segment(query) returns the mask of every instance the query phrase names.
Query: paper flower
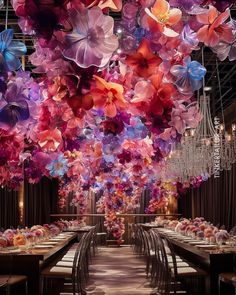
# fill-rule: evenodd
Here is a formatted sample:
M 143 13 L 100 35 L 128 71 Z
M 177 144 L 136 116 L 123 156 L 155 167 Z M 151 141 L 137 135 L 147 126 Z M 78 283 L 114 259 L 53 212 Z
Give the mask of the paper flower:
M 147 78 L 153 74 L 155 74 L 159 65 L 160 65 L 162 61 L 161 58 L 156 55 L 152 53 L 149 43 L 148 39 L 143 39 L 138 48 L 136 53 L 127 57 L 126 59 L 126 63 L 131 67 L 138 76 L 145 78 Z
M 172 7 L 178 7 L 186 11 L 187 12 L 191 12 L 191 13 L 196 10 L 195 8 L 202 3 L 202 0 L 170 0 L 169 2 Z
M 0 64 L 5 70 L 9 71 L 13 71 L 17 70 L 21 67 L 21 63 L 19 59 L 22 55 L 26 54 L 27 50 L 25 44 L 21 42 L 17 41 L 13 41 L 13 30 L 11 29 L 7 29 L 0 33 L 0 53 L 1 55 Z
M 229 61 L 232 61 L 236 59 L 236 22 L 235 20 L 231 20 L 232 28 L 233 29 L 234 41 L 231 43 L 220 42 L 214 47 L 212 49 L 217 55 L 217 56 L 221 61 L 225 60 L 228 56 Z
M 224 24 L 224 22 L 228 19 L 230 15 L 230 11 L 228 10 L 220 14 L 215 7 L 214 7 L 210 5 L 207 13 L 197 15 L 197 21 L 204 25 L 197 31 L 197 36 L 200 42 L 202 42 L 207 46 L 213 47 L 217 45 L 219 41 L 223 41 L 227 43 L 229 43 L 233 42 L 233 39 L 232 28 L 230 24 Z
M 113 33 L 114 21 L 112 17 L 104 15 L 101 9 L 97 7 L 93 7 L 89 10 L 79 11 L 73 10 L 70 16 L 70 21 L 73 27 L 73 31 L 67 34 L 66 39 L 66 44 L 67 48 L 63 52 L 64 57 L 75 62 L 79 67 L 86 68 L 93 65 L 99 67 L 104 67 L 109 61 L 112 55 L 118 47 L 118 39 Z
M 36 33 L 41 38 L 45 38 L 48 42 L 52 37 L 54 30 L 58 28 L 58 25 L 62 23 L 66 16 L 66 5 L 70 0 L 61 1 L 55 0 L 45 0 L 47 1 L 39 0 L 13 0 L 12 4 L 16 12 L 16 15 L 20 17 L 20 25 L 23 31 L 27 33 Z
M 126 102 L 123 96 L 123 92 L 124 90 L 122 86 L 122 85 L 115 83 L 111 82 L 107 82 L 103 79 L 101 77 L 95 76 L 94 76 L 96 83 L 96 88 L 92 89 L 91 92 L 90 92 L 93 98 L 95 107 L 104 109 L 105 116 L 112 117 L 110 118 L 115 117 L 117 113 L 117 109 L 124 109 L 126 106 Z
M 192 106 L 188 108 L 185 107 L 181 102 L 175 101 L 174 104 L 175 104 L 175 108 L 173 108 L 171 116 L 171 121 L 169 122 L 170 126 L 174 126 L 178 133 L 183 134 L 186 129 L 186 127 L 196 128 L 201 120 L 203 118 L 202 117 L 197 106 Z
M 9 83 L 8 85 L 8 89 L 4 97 L 3 96 L 0 102 L 0 126 L 4 128 L 13 127 L 18 123 L 16 122 L 27 120 L 30 116 L 29 107 L 28 103 L 27 98 L 24 93 L 22 87 L 21 87 L 14 83 Z
M 56 128 L 52 130 L 47 130 L 41 131 L 38 135 L 38 143 L 40 147 L 44 150 L 49 151 L 54 151 L 58 148 L 62 141 L 62 138 L 60 130 L 57 128 Z
M 218 11 L 223 12 L 229 7 L 233 5 L 236 1 L 234 0 L 204 0 L 202 4 L 208 5 L 206 4 L 211 4 L 215 7 L 216 7 Z
M 233 44 L 229 44 L 221 42 L 218 44 L 213 48 L 212 48 L 213 50 L 217 55 L 220 61 L 224 61 L 228 56 L 229 61 L 234 61 L 236 58 L 236 42 L 231 43 Z
M 49 170 L 50 175 L 54 177 L 62 177 L 68 170 L 68 161 L 64 156 L 64 154 L 60 153 L 56 159 L 51 161 L 46 167 L 47 170 Z
M 145 8 L 145 11 L 151 19 L 155 21 L 160 32 L 161 32 L 168 37 L 176 37 L 180 34 L 171 29 L 170 27 L 176 24 L 181 20 L 182 14 L 181 10 L 174 8 L 170 9 L 170 7 L 169 3 L 165 0 L 156 0 L 151 10 L 149 8 Z
M 170 71 L 176 78 L 175 84 L 182 93 L 187 94 L 199 89 L 202 85 L 202 80 L 206 73 L 206 70 L 199 62 L 195 61 L 191 61 L 190 57 L 184 59 L 183 64 L 184 65 L 176 65 L 172 66 Z
M 121 10 L 122 8 L 122 0 L 81 0 L 83 1 L 80 1 L 84 3 L 86 7 L 91 8 L 89 7 L 97 6 L 102 9 L 109 8 L 113 11 L 117 12 Z

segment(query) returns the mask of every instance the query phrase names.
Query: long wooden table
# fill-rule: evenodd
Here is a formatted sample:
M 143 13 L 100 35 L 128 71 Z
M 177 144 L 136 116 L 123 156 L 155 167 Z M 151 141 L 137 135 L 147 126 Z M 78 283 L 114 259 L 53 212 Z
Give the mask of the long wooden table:
M 218 295 L 218 277 L 219 273 L 226 272 L 233 272 L 233 257 L 236 253 L 236 247 L 234 247 L 227 245 L 219 247 L 217 245 L 213 246 L 207 246 L 195 245 L 191 244 L 185 236 L 173 236 L 173 232 L 170 232 L 160 228 L 155 228 L 159 233 L 168 237 L 174 247 L 176 252 L 189 261 L 193 262 L 196 266 L 200 267 L 208 272 L 208 278 L 206 286 L 206 295 Z
M 73 242 L 77 240 L 77 233 L 68 233 L 64 239 L 58 240 L 57 244 L 52 247 L 48 248 L 31 248 L 23 250 L 18 253 L 13 253 L 13 251 L 8 250 L 4 250 L 4 249 L 0 251 L 0 274 L 10 275 L 17 274 L 26 275 L 28 278 L 28 294 L 33 295 L 39 295 L 39 281 L 40 273 L 41 269 L 50 263 L 55 256 L 63 252 L 68 245 Z

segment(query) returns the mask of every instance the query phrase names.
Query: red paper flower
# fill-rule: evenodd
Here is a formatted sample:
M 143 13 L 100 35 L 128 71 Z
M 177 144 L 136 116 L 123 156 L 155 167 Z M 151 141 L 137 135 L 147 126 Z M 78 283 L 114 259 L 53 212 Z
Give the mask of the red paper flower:
M 157 70 L 162 61 L 162 59 L 154 54 L 152 52 L 149 45 L 149 41 L 147 39 L 143 39 L 135 54 L 131 55 L 126 58 L 126 62 L 134 71 L 138 76 L 145 78 L 147 78 L 156 73 Z

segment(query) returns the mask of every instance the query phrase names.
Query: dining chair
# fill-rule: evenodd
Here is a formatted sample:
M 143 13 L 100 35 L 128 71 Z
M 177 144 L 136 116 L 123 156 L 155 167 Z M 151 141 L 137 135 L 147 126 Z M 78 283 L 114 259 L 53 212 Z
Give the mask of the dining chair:
M 171 271 L 171 275 L 173 279 L 174 283 L 174 294 L 176 294 L 177 286 L 179 281 L 183 282 L 181 281 L 188 279 L 204 279 L 207 275 L 207 273 L 203 270 L 197 267 L 188 261 L 184 260 L 186 259 L 179 258 L 183 260 L 181 261 L 177 260 L 175 251 L 171 242 L 166 236 L 162 236 L 163 241 L 165 246 L 165 248 L 171 259 L 168 260 L 169 267 Z M 193 290 L 191 290 L 191 292 L 196 292 Z
M 169 267 L 168 259 L 168 255 L 163 241 L 159 234 L 155 230 L 151 230 L 150 232 L 150 236 L 151 236 L 154 244 L 155 244 L 156 266 L 154 274 L 155 274 L 155 281 L 154 286 L 152 283 L 152 287 L 154 287 L 154 290 L 155 294 L 161 295 L 165 295 L 176 294 L 173 290 L 177 290 L 177 294 L 186 294 L 186 292 L 182 290 L 180 286 L 178 286 L 178 290 L 177 288 L 173 288 L 173 280 L 171 275 L 171 271 Z
M 27 277 L 23 275 L 0 275 L 0 290 L 4 290 L 4 291 L 6 295 L 10 295 L 13 288 L 17 288 L 19 285 L 23 285 L 24 283 L 25 293 L 23 294 L 28 295 Z
M 72 260 L 70 265 L 62 265 L 58 264 L 58 259 L 49 266 L 42 270 L 40 278 L 40 294 L 42 295 L 46 294 L 44 293 L 45 285 L 45 281 L 49 279 L 49 280 L 68 279 L 72 282 L 72 287 L 73 295 L 80 294 L 84 294 L 82 290 L 81 283 L 81 270 L 80 272 L 81 257 L 83 252 L 83 248 L 85 244 L 87 233 L 85 233 L 81 238 L 79 243 L 77 245 L 74 255 L 73 260 Z M 47 288 L 47 283 L 46 286 Z
M 219 295 L 225 295 L 220 291 L 222 291 L 221 288 L 221 284 L 222 282 L 230 285 L 234 287 L 234 294 L 236 295 L 236 273 L 234 272 L 231 272 L 227 273 L 220 273 L 219 276 Z

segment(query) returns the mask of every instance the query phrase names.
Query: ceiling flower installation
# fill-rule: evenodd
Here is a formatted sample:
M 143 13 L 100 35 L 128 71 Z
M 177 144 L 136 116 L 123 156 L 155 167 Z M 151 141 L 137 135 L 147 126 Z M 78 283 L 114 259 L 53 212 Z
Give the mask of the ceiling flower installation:
M 199 62 L 190 59 L 190 55 L 195 50 L 199 50 L 203 44 L 210 47 L 221 58 L 235 59 L 235 23 L 231 20 L 229 8 L 236 1 L 174 0 L 127 1 L 115 0 L 43 0 L 12 0 L 12 4 L 19 19 L 19 24 L 24 34 L 32 35 L 35 40 L 35 50 L 30 59 L 38 78 L 33 78 L 31 74 L 20 69 L 20 58 L 27 50 L 21 42 L 13 41 L 13 32 L 9 29 L 0 33 L 1 72 L 0 77 L 0 184 L 15 189 L 22 183 L 24 174 L 32 184 L 40 181 L 42 176 L 56 177 L 60 180 L 59 203 L 62 208 L 68 194 L 74 191 L 75 197 L 72 203 L 80 206 L 82 214 L 86 207 L 88 191 L 92 190 L 101 195 L 98 205 L 98 211 L 106 213 L 106 225 L 117 239 L 121 241 L 124 230 L 123 220 L 116 214 L 131 212 L 138 206 L 140 194 L 144 188 L 150 189 L 153 197 L 146 212 L 154 212 L 168 203 L 168 196 L 182 192 L 188 184 L 180 184 L 176 178 L 161 179 L 161 173 L 165 167 L 165 160 L 168 156 L 174 143 L 178 143 L 187 127 L 196 128 L 201 119 L 195 96 L 195 90 L 200 89 L 206 70 Z M 197 186 L 203 179 L 192 179 L 192 185 Z M 119 11 L 122 17 L 116 20 L 111 16 Z M 165 182 L 174 184 L 171 189 L 166 187 Z

